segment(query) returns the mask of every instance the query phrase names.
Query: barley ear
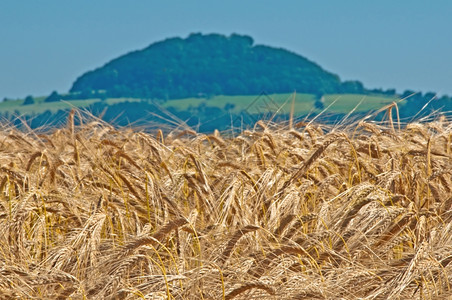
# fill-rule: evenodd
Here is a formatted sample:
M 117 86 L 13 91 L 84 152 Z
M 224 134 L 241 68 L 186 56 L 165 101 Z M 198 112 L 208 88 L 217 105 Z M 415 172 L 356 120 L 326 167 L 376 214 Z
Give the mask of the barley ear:
M 274 295 L 275 293 L 274 289 L 262 283 L 247 283 L 235 289 L 225 296 L 224 300 L 229 300 L 234 298 L 240 294 L 246 291 L 254 288 L 264 290 L 270 295 Z
M 224 264 L 230 256 L 236 244 L 241 237 L 246 234 L 250 232 L 256 231 L 259 227 L 252 225 L 248 225 L 243 228 L 235 232 L 231 239 L 228 242 L 219 260 L 219 264 Z

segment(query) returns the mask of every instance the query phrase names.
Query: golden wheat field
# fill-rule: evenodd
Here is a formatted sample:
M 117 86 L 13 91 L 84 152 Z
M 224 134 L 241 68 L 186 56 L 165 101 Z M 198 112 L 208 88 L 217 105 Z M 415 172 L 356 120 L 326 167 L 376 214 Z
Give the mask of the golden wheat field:
M 226 136 L 218 132 L 208 135 L 187 131 L 151 134 L 141 130 L 117 129 L 96 119 L 85 119 L 82 125 L 74 126 L 72 112 L 66 127 L 43 134 L 30 130 L 18 130 L 6 125 L 0 131 L 0 299 L 451 299 L 452 290 L 452 123 L 444 118 L 398 126 L 397 122 L 384 124 L 365 120 L 344 126 L 329 126 L 311 123 L 290 127 L 260 121 L 255 128 L 234 136 Z

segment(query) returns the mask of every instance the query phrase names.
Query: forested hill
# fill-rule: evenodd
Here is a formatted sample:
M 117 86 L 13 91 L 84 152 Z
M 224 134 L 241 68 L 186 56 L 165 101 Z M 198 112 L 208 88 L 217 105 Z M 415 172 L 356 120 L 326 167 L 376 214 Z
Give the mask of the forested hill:
M 255 95 L 264 91 L 268 93 L 285 93 L 294 91 L 319 95 L 329 93 L 364 93 L 362 83 L 355 81 L 342 82 L 338 76 L 323 69 L 318 65 L 304 57 L 283 49 L 254 44 L 252 37 L 234 34 L 227 36 L 216 34 L 192 34 L 185 39 L 173 38 L 152 44 L 145 49 L 129 53 L 109 62 L 102 67 L 84 74 L 75 81 L 71 89 L 71 93 L 83 95 L 87 93 L 100 92 L 109 97 L 129 97 L 167 99 L 220 95 Z

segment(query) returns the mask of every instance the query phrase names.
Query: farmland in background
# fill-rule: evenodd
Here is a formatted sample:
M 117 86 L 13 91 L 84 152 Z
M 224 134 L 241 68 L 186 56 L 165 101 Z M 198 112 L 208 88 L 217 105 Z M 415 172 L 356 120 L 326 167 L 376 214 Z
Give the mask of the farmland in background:
M 246 96 L 217 96 L 209 98 L 191 98 L 168 100 L 151 100 L 132 98 L 116 98 L 102 99 L 96 98 L 77 100 L 66 100 L 54 102 L 45 102 L 45 97 L 38 97 L 34 99 L 34 104 L 28 105 L 23 105 L 23 99 L 0 102 L 0 116 L 7 120 L 14 121 L 19 115 L 22 119 L 29 120 L 32 127 L 38 127 L 50 120 L 65 118 L 71 108 L 86 109 L 96 115 L 107 112 L 104 116 L 107 121 L 116 120 L 117 116 L 123 116 L 118 125 L 125 125 L 137 122 L 145 123 L 149 121 L 158 122 L 155 118 L 154 114 L 161 115 L 165 111 L 169 111 L 180 119 L 190 122 L 203 124 L 206 131 L 217 129 L 223 130 L 230 125 L 230 119 L 241 118 L 243 114 L 250 115 L 257 115 L 256 120 L 260 118 L 281 116 L 286 118 L 289 114 L 294 100 L 294 116 L 314 115 L 328 107 L 327 114 L 346 114 L 359 104 L 354 113 L 364 113 L 378 109 L 396 100 L 396 97 L 376 96 L 349 94 L 338 94 L 326 95 L 319 98 L 312 94 L 296 94 L 277 94 L 269 95 L 265 94 Z

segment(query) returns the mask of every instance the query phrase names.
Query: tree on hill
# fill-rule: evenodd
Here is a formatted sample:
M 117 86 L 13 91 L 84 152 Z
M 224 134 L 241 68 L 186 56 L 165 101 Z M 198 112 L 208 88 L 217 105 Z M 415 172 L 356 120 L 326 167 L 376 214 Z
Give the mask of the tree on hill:
M 228 36 L 216 34 L 205 35 L 197 33 L 189 35 L 186 39 L 174 38 L 155 43 L 142 50 L 131 52 L 109 62 L 102 67 L 85 73 L 75 81 L 70 91 L 72 93 L 103 90 L 108 97 L 129 97 L 165 99 L 220 95 L 255 95 L 264 91 L 268 93 L 289 93 L 295 90 L 301 93 L 339 93 L 344 90 L 350 93 L 361 93 L 364 89 L 361 83 L 356 81 L 342 82 L 338 76 L 324 70 L 320 66 L 304 57 L 283 49 L 260 45 L 255 45 L 252 37 L 235 34 Z
M 341 84 L 340 90 L 342 93 L 361 94 L 366 92 L 362 83 L 358 81 L 345 81 Z
M 34 98 L 30 95 L 26 97 L 22 105 L 30 105 L 35 103 Z
M 63 98 L 55 91 L 54 91 L 43 101 L 46 102 L 54 102 L 59 101 Z
M 314 107 L 317 109 L 320 109 L 318 110 L 324 109 L 324 99 L 322 96 L 321 98 L 317 98 L 314 103 Z

